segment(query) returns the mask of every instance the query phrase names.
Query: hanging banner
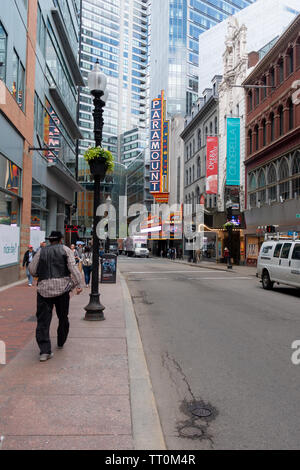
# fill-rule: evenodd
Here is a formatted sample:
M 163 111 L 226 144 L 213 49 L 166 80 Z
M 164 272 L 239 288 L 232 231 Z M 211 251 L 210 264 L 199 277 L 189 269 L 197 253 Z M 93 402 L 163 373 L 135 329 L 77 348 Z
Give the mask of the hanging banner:
M 207 137 L 207 153 L 206 176 L 206 194 L 218 194 L 218 137 Z
M 166 110 L 166 103 L 164 100 L 164 92 L 162 91 L 160 96 L 152 101 L 151 108 L 151 124 L 150 147 L 150 192 L 157 202 L 168 202 L 169 193 L 168 193 L 169 149 L 169 121 L 165 120 Z
M 227 163 L 226 184 L 232 186 L 240 186 L 240 118 L 227 118 Z

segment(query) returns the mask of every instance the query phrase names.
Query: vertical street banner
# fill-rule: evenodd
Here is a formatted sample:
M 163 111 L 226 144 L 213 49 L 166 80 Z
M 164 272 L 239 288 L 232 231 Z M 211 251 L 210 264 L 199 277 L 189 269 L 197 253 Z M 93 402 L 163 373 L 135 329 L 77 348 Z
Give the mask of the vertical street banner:
M 218 194 L 218 137 L 207 137 L 207 153 L 206 176 L 206 194 Z
M 240 186 L 240 118 L 227 118 L 227 163 L 226 184 L 232 186 Z
M 168 202 L 168 182 L 169 160 L 169 121 L 165 121 L 166 109 L 166 103 L 164 100 L 164 92 L 162 91 L 158 98 L 152 100 L 151 109 L 151 123 L 150 127 L 151 131 L 150 140 L 150 192 L 153 196 L 156 202 Z

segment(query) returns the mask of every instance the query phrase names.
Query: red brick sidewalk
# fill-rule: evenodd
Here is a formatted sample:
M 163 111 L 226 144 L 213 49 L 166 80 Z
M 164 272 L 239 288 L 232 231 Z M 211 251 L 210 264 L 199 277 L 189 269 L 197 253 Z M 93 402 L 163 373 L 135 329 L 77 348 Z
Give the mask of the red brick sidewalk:
M 29 287 L 25 281 L 24 284 L 12 287 L 1 292 L 0 293 L 0 340 L 4 341 L 6 345 L 6 359 L 7 363 L 17 354 L 34 335 L 35 334 L 36 294 L 36 287 Z M 5 367 L 0 366 L 0 371 Z

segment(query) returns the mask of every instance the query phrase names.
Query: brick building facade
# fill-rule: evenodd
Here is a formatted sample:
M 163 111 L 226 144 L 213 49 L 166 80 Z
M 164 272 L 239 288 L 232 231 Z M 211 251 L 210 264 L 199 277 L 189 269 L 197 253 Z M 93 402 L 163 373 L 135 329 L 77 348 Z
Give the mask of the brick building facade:
M 248 264 L 256 264 L 259 248 L 264 238 L 267 226 L 271 225 L 275 226 L 278 232 L 287 234 L 295 231 L 300 233 L 300 219 L 296 217 L 300 210 L 300 100 L 297 92 L 300 88 L 300 14 L 289 26 L 267 54 L 258 64 L 243 83 L 245 86 L 256 85 L 264 86 L 259 88 L 247 88 L 246 140 L 247 149 L 245 161 L 246 213 L 246 240 L 247 260 Z M 255 60 L 254 53 L 250 60 Z

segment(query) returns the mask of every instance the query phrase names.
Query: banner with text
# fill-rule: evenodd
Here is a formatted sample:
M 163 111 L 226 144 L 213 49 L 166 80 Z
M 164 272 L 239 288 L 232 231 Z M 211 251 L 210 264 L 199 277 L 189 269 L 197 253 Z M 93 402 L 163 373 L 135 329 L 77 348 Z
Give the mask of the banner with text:
M 3 266 L 18 263 L 19 259 L 20 235 L 20 228 L 15 226 L 0 224 L 0 266 Z
M 218 194 L 218 137 L 207 137 L 207 154 L 206 177 L 206 194 Z
M 226 184 L 232 186 L 240 186 L 240 118 L 227 118 L 227 163 Z

